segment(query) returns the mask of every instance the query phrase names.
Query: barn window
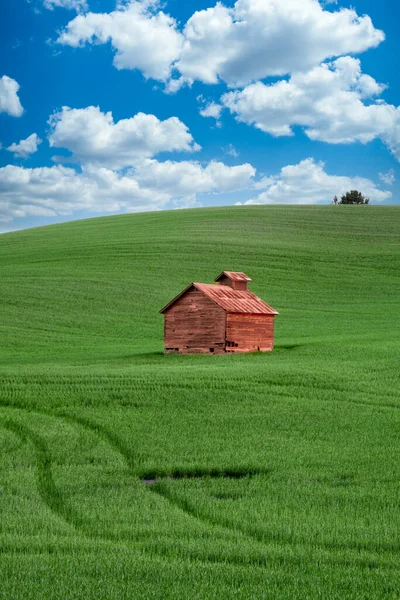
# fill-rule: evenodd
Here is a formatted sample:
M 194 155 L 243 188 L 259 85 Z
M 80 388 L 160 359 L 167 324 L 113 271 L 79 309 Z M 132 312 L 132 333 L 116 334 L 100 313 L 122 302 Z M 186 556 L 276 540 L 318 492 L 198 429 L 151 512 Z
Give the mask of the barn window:
M 214 348 L 210 348 L 210 353 L 214 353 Z

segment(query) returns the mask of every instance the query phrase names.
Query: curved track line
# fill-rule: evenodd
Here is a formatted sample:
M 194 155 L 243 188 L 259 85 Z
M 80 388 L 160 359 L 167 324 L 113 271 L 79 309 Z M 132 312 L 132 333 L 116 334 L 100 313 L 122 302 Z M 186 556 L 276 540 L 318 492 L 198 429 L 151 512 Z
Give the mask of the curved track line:
M 234 523 L 230 519 L 224 518 L 222 521 L 205 513 L 185 498 L 179 497 L 168 489 L 163 483 L 166 479 L 157 481 L 153 484 L 148 486 L 148 489 L 167 500 L 171 504 L 178 507 L 187 514 L 200 521 L 232 533 L 238 533 L 253 542 L 255 541 L 263 545 L 270 543 L 276 542 L 282 545 L 292 545 L 296 543 L 296 539 L 282 533 L 269 531 L 261 531 L 257 529 L 247 528 L 238 521 Z M 311 546 L 329 550 L 333 549 L 338 550 L 348 550 L 358 552 L 361 550 L 373 553 L 384 551 L 398 552 L 400 549 L 400 542 L 381 544 L 372 547 L 366 543 L 362 543 L 350 542 L 346 543 L 313 541 L 301 541 L 302 546 Z
M 130 470 L 133 470 L 135 466 L 134 454 L 128 446 L 115 434 L 104 426 L 93 422 L 86 418 L 74 415 L 64 412 L 60 412 L 53 414 L 52 412 L 51 416 L 61 418 L 73 424 L 77 424 L 96 435 L 105 441 L 116 451 L 122 456 L 127 465 Z
M 249 531 L 238 522 L 234 523 L 228 519 L 218 520 L 200 510 L 191 504 L 187 499 L 178 497 L 167 489 L 161 480 L 148 488 L 153 492 L 165 499 L 171 504 L 179 508 L 188 515 L 203 523 L 222 529 L 231 533 L 239 534 L 254 542 L 254 540 L 262 544 L 270 542 L 278 542 L 286 545 L 293 544 L 293 540 L 281 534 L 263 533 L 255 530 Z M 320 546 L 325 547 L 325 545 Z
M 69 525 L 76 529 L 82 527 L 82 521 L 69 504 L 64 499 L 54 482 L 51 466 L 51 456 L 46 443 L 43 438 L 24 425 L 14 420 L 8 420 L 3 423 L 2 426 L 17 435 L 22 443 L 31 442 L 35 450 L 37 471 L 38 490 L 42 500 L 52 513 L 63 520 Z

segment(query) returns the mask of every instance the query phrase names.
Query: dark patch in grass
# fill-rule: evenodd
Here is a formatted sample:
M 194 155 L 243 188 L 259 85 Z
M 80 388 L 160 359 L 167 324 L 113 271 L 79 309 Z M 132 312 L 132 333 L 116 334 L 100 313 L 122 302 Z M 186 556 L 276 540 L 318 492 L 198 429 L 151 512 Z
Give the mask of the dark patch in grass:
M 214 469 L 205 470 L 201 469 L 187 470 L 178 469 L 171 472 L 159 472 L 153 471 L 147 472 L 141 475 L 142 482 L 148 485 L 154 484 L 163 479 L 199 479 L 208 478 L 231 479 L 240 479 L 249 478 L 258 475 L 264 475 L 270 472 L 266 470 L 249 469 L 251 470 L 240 470 L 230 469 L 226 470 Z

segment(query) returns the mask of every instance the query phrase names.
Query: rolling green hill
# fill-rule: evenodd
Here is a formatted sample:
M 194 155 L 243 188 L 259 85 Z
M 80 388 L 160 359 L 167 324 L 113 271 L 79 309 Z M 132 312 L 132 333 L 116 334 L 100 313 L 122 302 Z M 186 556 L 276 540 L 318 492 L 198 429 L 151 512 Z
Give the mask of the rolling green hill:
M 0 599 L 220 599 L 397 599 L 400 595 L 400 510 L 400 207 L 295 207 L 291 206 L 202 209 L 99 218 L 0 235 Z M 237 356 L 164 356 L 162 307 L 192 280 L 210 282 L 224 269 L 243 271 L 252 277 L 251 289 L 278 310 L 274 352 Z

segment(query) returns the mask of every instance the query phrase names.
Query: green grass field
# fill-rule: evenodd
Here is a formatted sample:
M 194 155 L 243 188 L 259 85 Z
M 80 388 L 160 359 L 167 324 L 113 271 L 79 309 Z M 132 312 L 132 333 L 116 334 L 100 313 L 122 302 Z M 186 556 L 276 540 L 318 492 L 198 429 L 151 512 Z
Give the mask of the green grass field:
M 400 598 L 400 207 L 243 207 L 191 210 L 101 218 L 0 235 L 0 599 L 128 599 L 291 599 L 396 599 Z M 157 311 L 192 280 L 210 282 L 223 269 L 244 271 L 254 279 L 251 289 L 278 310 L 274 352 L 234 356 L 163 356 L 163 318 Z M 157 476 L 157 484 L 147 485 L 142 479 Z

